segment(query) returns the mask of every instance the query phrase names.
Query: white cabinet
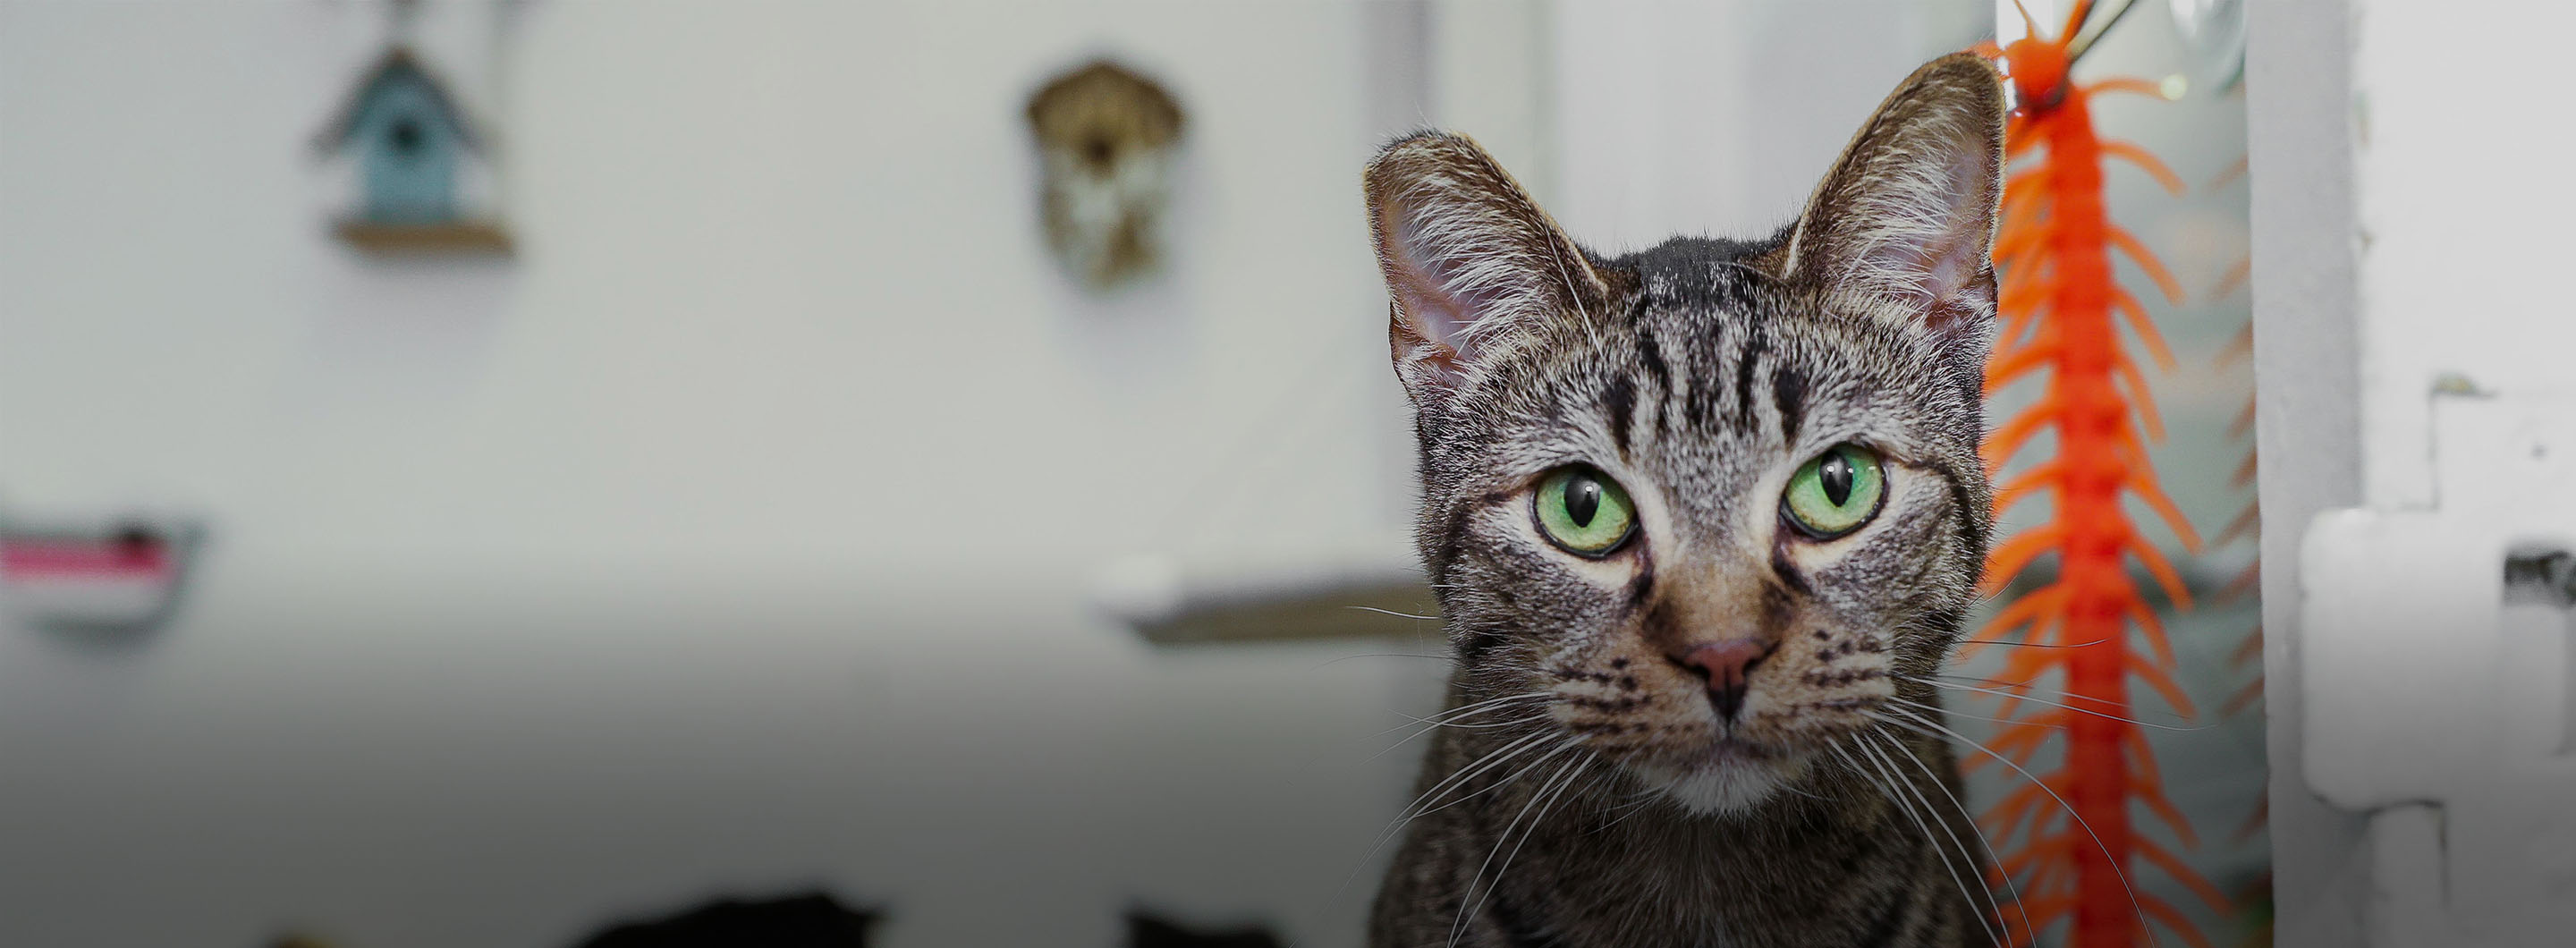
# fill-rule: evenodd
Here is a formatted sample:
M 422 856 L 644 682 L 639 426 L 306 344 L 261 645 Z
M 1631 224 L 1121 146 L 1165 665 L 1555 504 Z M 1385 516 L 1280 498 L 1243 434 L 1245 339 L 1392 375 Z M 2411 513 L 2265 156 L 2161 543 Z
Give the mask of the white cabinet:
M 2255 5 L 2249 71 L 2264 508 L 2272 728 L 2273 806 L 2282 945 L 2563 946 L 2576 924 L 2576 730 L 2571 730 L 2571 568 L 2576 556 L 2576 329 L 2560 287 L 2576 188 L 2559 170 L 2569 135 L 2556 121 L 2534 121 L 2534 99 L 2494 93 L 2563 82 L 2564 41 L 2576 11 L 2522 3 L 2356 0 Z M 2436 66 L 2428 51 L 2475 52 L 2475 68 Z

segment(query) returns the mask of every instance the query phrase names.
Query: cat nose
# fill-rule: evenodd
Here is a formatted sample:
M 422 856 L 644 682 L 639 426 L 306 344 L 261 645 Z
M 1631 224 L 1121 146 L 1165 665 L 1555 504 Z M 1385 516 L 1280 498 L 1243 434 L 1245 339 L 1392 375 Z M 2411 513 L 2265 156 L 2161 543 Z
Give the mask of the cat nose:
M 1776 651 L 1778 642 L 1749 636 L 1700 645 L 1673 656 L 1673 660 L 1705 678 L 1710 700 L 1722 721 L 1732 721 L 1741 709 L 1747 688 L 1747 676 L 1752 669 Z

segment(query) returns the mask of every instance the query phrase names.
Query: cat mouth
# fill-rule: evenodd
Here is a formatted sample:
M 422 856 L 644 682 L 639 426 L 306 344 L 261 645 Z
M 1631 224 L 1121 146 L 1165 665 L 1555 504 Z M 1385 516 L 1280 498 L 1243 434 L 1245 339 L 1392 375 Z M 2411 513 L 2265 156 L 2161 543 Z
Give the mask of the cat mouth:
M 1777 763 L 1789 755 L 1783 749 L 1756 743 L 1730 735 L 1714 738 L 1698 752 L 1696 763 L 1704 767 L 1743 765 L 1767 765 Z
M 1792 749 L 1721 736 L 1657 763 L 1636 765 L 1636 773 L 1690 812 L 1705 814 L 1741 813 L 1769 798 L 1794 782 L 1804 767 L 1804 758 Z

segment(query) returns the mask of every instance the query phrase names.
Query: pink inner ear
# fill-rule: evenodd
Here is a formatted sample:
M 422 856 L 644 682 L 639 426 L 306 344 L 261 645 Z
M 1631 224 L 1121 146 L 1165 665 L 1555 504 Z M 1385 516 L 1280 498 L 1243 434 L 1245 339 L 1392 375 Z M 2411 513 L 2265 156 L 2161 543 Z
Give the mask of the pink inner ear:
M 1924 288 L 1935 306 L 1957 296 L 1979 269 L 1971 241 L 1960 235 L 1953 234 L 1923 249 L 1928 258 L 1922 262 L 1925 275 Z
M 1455 351 L 1461 349 L 1461 336 L 1474 317 L 1473 306 L 1478 302 L 1453 291 L 1456 262 L 1443 259 L 1432 248 L 1418 226 L 1391 206 L 1386 212 L 1395 253 L 1387 274 L 1401 311 L 1423 338 Z
M 1909 195 L 1909 202 L 1919 206 L 1924 226 L 1896 236 L 1870 251 L 1878 270 L 1913 276 L 1908 286 L 1885 288 L 1901 295 L 1932 324 L 1940 325 L 1976 314 L 1981 306 L 1976 282 L 1990 264 L 1980 255 L 1982 218 L 1974 204 L 1982 188 L 1977 165 L 1963 157 L 1943 167 L 1944 189 L 1927 188 Z

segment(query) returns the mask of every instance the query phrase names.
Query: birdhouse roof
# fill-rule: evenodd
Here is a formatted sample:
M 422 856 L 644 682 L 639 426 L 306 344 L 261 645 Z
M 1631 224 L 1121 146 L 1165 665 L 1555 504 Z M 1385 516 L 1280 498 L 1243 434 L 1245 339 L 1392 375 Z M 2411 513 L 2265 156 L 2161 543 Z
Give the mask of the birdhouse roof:
M 445 86 L 408 48 L 398 45 L 388 49 L 355 85 L 315 140 L 316 149 L 328 152 L 341 147 L 353 132 L 373 93 L 384 84 L 407 80 L 418 83 L 428 94 L 442 115 L 469 147 L 480 148 L 482 144 L 472 122 Z

